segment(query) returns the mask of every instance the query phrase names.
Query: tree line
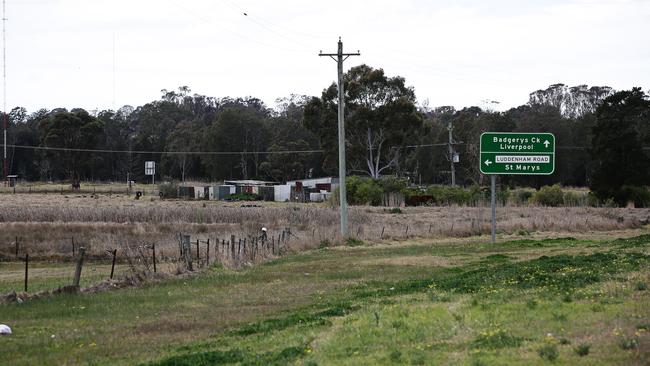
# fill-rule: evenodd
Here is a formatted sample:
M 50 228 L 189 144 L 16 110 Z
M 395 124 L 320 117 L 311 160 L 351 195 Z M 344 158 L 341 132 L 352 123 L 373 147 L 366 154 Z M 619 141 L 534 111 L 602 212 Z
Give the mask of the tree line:
M 157 161 L 157 180 L 188 180 L 259 179 L 281 181 L 337 174 L 337 85 L 332 83 L 318 96 L 293 95 L 278 100 L 274 109 L 255 98 L 217 98 L 192 93 L 188 87 L 162 91 L 160 99 L 135 108 L 129 106 L 92 113 L 82 109 L 42 109 L 30 114 L 23 108 L 14 108 L 8 115 L 9 170 L 23 179 L 35 181 L 87 180 L 98 181 L 145 181 L 144 160 Z M 449 128 L 453 128 L 453 150 L 461 159 L 455 164 L 457 183 L 461 185 L 483 185 L 488 180 L 478 171 L 479 137 L 482 132 L 550 132 L 556 135 L 556 171 L 551 176 L 503 176 L 501 182 L 513 186 L 539 187 L 558 183 L 570 186 L 589 186 L 603 195 L 613 197 L 622 186 L 643 187 L 650 179 L 650 107 L 647 95 L 640 89 L 616 92 L 607 87 L 568 87 L 560 83 L 531 93 L 529 103 L 501 112 L 475 106 L 458 109 L 451 107 L 429 107 L 426 102 L 418 103 L 414 89 L 401 76 L 388 76 L 381 70 L 362 64 L 345 73 L 347 167 L 350 175 L 363 175 L 376 179 L 385 176 L 403 177 L 413 184 L 448 184 L 450 180 Z

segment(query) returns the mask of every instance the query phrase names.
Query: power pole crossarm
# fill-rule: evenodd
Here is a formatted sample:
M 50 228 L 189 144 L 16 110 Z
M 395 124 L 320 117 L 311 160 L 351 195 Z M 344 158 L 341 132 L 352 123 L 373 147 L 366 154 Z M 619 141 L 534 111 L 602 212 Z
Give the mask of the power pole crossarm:
M 344 238 L 348 236 L 348 218 L 346 192 L 346 171 L 345 148 L 344 110 L 344 103 L 343 62 L 350 56 L 359 56 L 360 52 L 352 53 L 343 53 L 343 45 L 339 36 L 338 53 L 324 53 L 320 52 L 318 56 L 329 56 L 337 62 L 338 76 L 338 124 L 339 170 L 340 212 L 341 228 L 341 233 Z

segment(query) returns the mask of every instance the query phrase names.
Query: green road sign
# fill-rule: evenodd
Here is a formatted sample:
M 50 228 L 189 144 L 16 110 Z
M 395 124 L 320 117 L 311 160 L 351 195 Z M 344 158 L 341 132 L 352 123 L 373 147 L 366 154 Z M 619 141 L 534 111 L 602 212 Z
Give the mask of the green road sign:
M 554 172 L 555 162 L 555 136 L 550 133 L 518 133 L 496 132 L 484 132 L 480 138 L 480 171 L 485 174 L 500 174 L 539 175 L 549 175 Z

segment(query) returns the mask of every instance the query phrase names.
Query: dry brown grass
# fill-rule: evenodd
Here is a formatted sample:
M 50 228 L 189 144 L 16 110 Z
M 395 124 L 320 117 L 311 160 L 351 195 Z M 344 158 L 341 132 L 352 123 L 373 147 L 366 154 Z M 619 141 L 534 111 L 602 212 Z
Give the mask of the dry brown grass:
M 292 233 L 287 248 L 293 250 L 312 248 L 327 242 L 333 244 L 342 242 L 338 226 L 338 210 L 325 205 L 311 204 L 255 203 L 258 207 L 242 207 L 245 203 L 229 203 L 213 201 L 191 201 L 148 199 L 135 200 L 131 197 L 115 195 L 6 195 L 0 195 L 2 206 L 0 213 L 0 256 L 10 257 L 15 249 L 15 237 L 19 238 L 22 253 L 26 249 L 31 256 L 58 259 L 72 258 L 72 237 L 77 245 L 86 245 L 91 256 L 103 257 L 106 250 L 155 244 L 161 257 L 174 258 L 178 256 L 177 234 L 182 232 L 191 235 L 192 239 L 228 240 L 233 234 L 238 239 L 251 238 L 260 234 L 261 227 L 269 228 L 269 240 L 277 240 L 284 228 L 290 228 Z M 464 237 L 489 234 L 490 230 L 490 207 L 404 207 L 401 214 L 392 214 L 383 208 L 362 206 L 350 208 L 350 235 L 360 239 L 374 242 L 407 237 L 435 238 Z M 569 208 L 529 207 L 498 207 L 497 213 L 499 235 L 526 234 L 538 232 L 551 233 L 579 233 L 631 229 L 641 226 L 650 219 L 650 209 L 573 207 Z

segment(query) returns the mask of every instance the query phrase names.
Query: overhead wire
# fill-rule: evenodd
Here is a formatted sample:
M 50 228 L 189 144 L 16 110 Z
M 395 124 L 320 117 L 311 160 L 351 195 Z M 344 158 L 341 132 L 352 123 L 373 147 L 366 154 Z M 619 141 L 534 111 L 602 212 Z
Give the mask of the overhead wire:
M 229 28 L 219 24 L 219 23 L 195 12 L 187 7 L 183 6 L 172 0 L 167 0 L 168 3 L 180 9 L 189 15 L 211 26 L 215 26 L 243 40 L 251 42 L 256 43 L 263 46 L 276 49 L 281 49 L 285 51 L 296 52 L 307 52 L 303 49 L 299 49 L 283 47 L 276 44 L 271 44 L 261 41 L 260 40 L 235 31 Z
M 95 149 L 66 148 L 56 147 L 41 146 L 19 145 L 9 144 L 6 146 L 21 149 L 41 150 L 52 151 L 84 152 L 99 153 L 117 153 L 136 154 L 155 155 L 159 154 L 172 155 L 242 155 L 265 154 L 272 154 L 277 155 L 281 154 L 314 153 L 321 153 L 326 151 L 322 149 L 304 150 L 291 150 L 269 151 L 185 151 L 156 151 L 134 150 Z
M 303 47 L 311 47 L 310 45 L 289 37 L 285 35 L 278 32 L 274 29 L 269 26 L 265 25 L 263 19 L 258 17 L 252 12 L 246 11 L 242 8 L 238 8 L 233 4 L 225 0 L 221 0 L 221 2 L 232 9 L 238 14 L 243 15 L 249 21 L 253 22 L 258 26 L 272 33 L 289 41 L 297 44 Z

